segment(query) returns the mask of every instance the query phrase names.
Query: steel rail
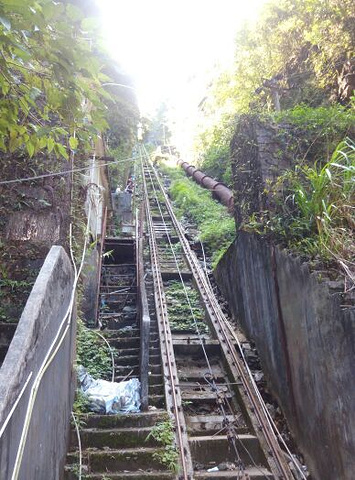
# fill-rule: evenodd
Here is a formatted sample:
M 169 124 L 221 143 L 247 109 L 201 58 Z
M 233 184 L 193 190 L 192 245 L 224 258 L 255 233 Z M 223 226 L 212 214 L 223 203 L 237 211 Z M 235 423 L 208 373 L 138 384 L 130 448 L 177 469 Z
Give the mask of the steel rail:
M 167 209 L 184 250 L 185 256 L 195 279 L 197 287 L 209 313 L 216 332 L 217 338 L 221 338 L 221 345 L 230 367 L 232 371 L 235 369 L 239 378 L 243 383 L 244 391 L 240 392 L 243 397 L 243 400 L 248 399 L 251 405 L 248 410 L 252 420 L 255 416 L 260 428 L 255 428 L 255 432 L 262 444 L 267 444 L 269 452 L 269 458 L 270 466 L 274 474 L 285 480 L 294 478 L 291 471 L 285 461 L 277 439 L 263 410 L 259 400 L 254 392 L 243 366 L 228 332 L 226 324 L 227 320 L 219 305 L 214 293 L 206 279 L 206 275 L 199 263 L 197 258 L 193 253 L 188 242 L 174 213 L 169 199 L 166 194 L 155 169 L 152 167 L 156 177 L 157 182 L 164 197 Z
M 176 388 L 177 372 L 173 350 L 172 338 L 169 324 L 162 278 L 160 270 L 157 248 L 157 244 L 147 195 L 145 195 L 146 218 L 148 227 L 149 235 L 150 252 L 152 263 L 152 270 L 157 313 L 160 318 L 158 324 L 159 330 L 164 338 L 161 345 L 167 360 L 163 362 L 163 370 L 168 372 L 169 388 L 165 383 L 166 401 L 172 406 L 169 410 L 169 414 L 173 414 L 175 420 L 179 454 L 180 454 L 183 480 L 191 480 L 193 477 L 193 471 L 192 462 L 188 446 L 187 431 L 184 416 L 182 412 L 182 403 L 180 391 Z M 143 156 L 140 149 L 142 173 L 142 180 L 145 194 L 147 191 L 147 187 L 144 173 Z
M 216 395 L 216 402 L 221 413 L 224 418 L 225 425 L 223 429 L 225 429 L 229 432 L 228 437 L 235 452 L 237 463 L 239 467 L 238 474 L 238 479 L 240 478 L 239 474 L 245 470 L 245 466 L 241 460 L 239 451 L 238 450 L 236 442 L 239 438 L 229 421 L 227 415 L 225 407 L 232 413 L 231 407 L 228 401 L 224 396 L 215 382 L 209 358 L 203 342 L 189 298 L 176 256 L 172 245 L 168 228 L 166 224 L 162 207 L 157 195 L 158 192 L 154 184 L 149 168 L 147 171 L 149 175 L 152 188 L 157 200 L 157 204 L 169 245 L 174 258 L 176 267 L 179 274 L 181 283 L 184 289 L 186 298 L 189 305 L 192 317 L 194 321 L 196 330 L 205 359 L 209 370 L 210 380 L 205 379 L 211 388 Z M 252 461 L 253 461 L 252 457 L 247 450 L 248 454 Z M 270 476 L 264 475 L 267 480 Z

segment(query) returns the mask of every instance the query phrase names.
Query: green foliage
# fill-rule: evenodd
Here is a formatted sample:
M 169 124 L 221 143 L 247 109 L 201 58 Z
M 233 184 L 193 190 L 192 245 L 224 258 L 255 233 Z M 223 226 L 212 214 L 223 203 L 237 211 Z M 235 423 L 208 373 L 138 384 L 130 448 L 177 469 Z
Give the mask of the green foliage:
M 167 421 L 157 423 L 148 435 L 146 439 L 147 440 L 151 437 L 165 447 L 163 451 L 158 451 L 153 454 L 153 457 L 159 461 L 163 465 L 171 471 L 176 472 L 178 471 L 178 459 L 179 455 L 175 445 L 175 437 L 173 423 L 169 420 L 165 420 Z
M 109 378 L 112 372 L 112 366 L 110 352 L 104 341 L 93 331 L 84 326 L 83 322 L 79 319 L 78 323 L 77 334 L 77 364 L 83 365 L 85 367 L 89 374 L 96 378 Z
M 220 120 L 220 123 L 209 128 L 200 134 L 198 142 L 198 150 L 202 153 L 200 159 L 199 158 L 200 167 L 205 173 L 231 186 L 232 179 L 231 176 L 231 170 L 229 158 L 229 145 L 234 125 L 232 119 L 226 116 Z
M 237 40 L 234 91 L 239 93 L 236 102 L 239 111 L 247 110 L 252 101 L 254 109 L 270 105 L 270 89 L 265 88 L 261 93 L 255 95 L 255 90 L 263 84 L 263 80 L 277 76 L 277 81 L 282 90 L 281 106 L 288 108 L 301 101 L 313 106 L 326 101 L 332 88 L 336 86 L 337 76 L 345 60 L 350 58 L 354 43 L 354 32 L 349 21 L 350 0 L 342 1 L 338 0 L 321 2 L 314 0 L 283 0 L 269 2 L 264 8 L 257 24 L 245 26 L 238 35 Z
M 75 397 L 73 407 L 73 413 L 75 414 L 77 422 L 79 425 L 79 427 L 85 427 L 86 424 L 82 417 L 82 414 L 90 413 L 90 404 L 88 400 L 88 398 L 80 389 L 76 389 Z
M 105 136 L 108 153 L 117 160 L 123 160 L 131 157 L 133 148 L 137 139 L 137 127 L 139 119 L 139 113 L 136 96 L 132 84 L 131 78 L 119 72 L 117 68 L 113 67 L 106 67 L 105 71 L 113 81 L 105 85 L 105 89 L 111 94 L 111 100 L 106 100 L 107 108 L 107 121 L 109 126 Z M 113 185 L 118 185 L 122 188 L 125 186 L 129 172 L 129 161 L 125 164 L 117 164 L 109 167 Z
M 213 200 L 210 193 L 189 179 L 185 178 L 181 171 L 181 178 L 174 181 L 170 188 L 170 194 L 177 208 L 180 216 L 184 216 L 196 224 L 199 230 L 199 238 L 204 244 L 207 252 L 212 255 L 213 264 L 215 264 L 217 258 L 221 256 L 233 240 L 235 235 L 235 225 L 234 220 L 228 213 L 226 207 Z
M 203 170 L 228 184 L 231 179 L 228 163 L 228 149 L 232 134 L 232 129 L 228 125 L 233 123 L 235 116 L 251 112 L 258 113 L 273 112 L 275 108 L 270 81 L 278 88 L 282 110 L 289 110 L 301 103 L 290 115 L 282 113 L 280 117 L 297 123 L 298 119 L 302 122 L 310 139 L 313 123 L 316 127 L 315 135 L 319 133 L 318 127 L 323 123 L 322 134 L 316 138 L 314 144 L 308 153 L 312 155 L 320 146 L 321 154 L 331 155 L 338 142 L 348 134 L 340 124 L 337 132 L 341 134 L 332 138 L 332 129 L 337 127 L 336 122 L 345 119 L 345 113 L 336 116 L 327 124 L 334 111 L 320 109 L 312 115 L 311 110 L 306 112 L 307 107 L 326 106 L 336 101 L 338 93 L 337 79 L 341 72 L 344 62 L 352 57 L 355 40 L 354 20 L 349 14 L 352 9 L 352 0 L 326 0 L 321 2 L 314 0 L 273 0 L 265 4 L 256 22 L 245 24 L 237 34 L 235 46 L 235 62 L 233 68 L 220 74 L 212 83 L 202 106 L 201 131 L 196 142 L 196 151 Z M 309 117 L 309 127 L 302 121 Z
M 275 193 L 275 199 L 278 204 L 278 214 L 270 217 L 264 212 L 258 219 L 254 216 L 248 226 L 262 233 L 273 233 L 286 238 L 289 246 L 312 257 L 320 255 L 325 259 L 336 259 L 348 275 L 354 280 L 351 270 L 351 263 L 354 257 L 354 236 L 355 216 L 354 212 L 355 176 L 355 144 L 349 138 L 340 143 L 328 162 L 317 163 L 312 166 L 297 166 L 293 172 L 288 172 L 280 178 L 276 190 L 280 191 L 280 184 L 283 188 L 283 194 Z
M 9 152 L 22 151 L 31 157 L 41 151 L 68 159 L 70 150 L 76 150 L 79 145 L 90 147 L 90 140 L 96 132 L 107 127 L 104 118 L 105 109 L 103 101 L 110 96 L 101 88 L 101 81 L 107 78 L 101 72 L 101 63 L 99 58 L 94 52 L 93 42 L 97 34 L 95 23 L 85 17 L 80 8 L 69 3 L 46 0 L 13 0 L 2 2 L 0 6 L 0 117 L 0 150 Z M 83 109 L 84 99 L 87 105 Z
M 353 109 L 349 108 L 345 108 L 339 105 L 313 108 L 304 104 L 300 104 L 292 109 L 271 115 L 271 121 L 276 122 L 280 125 L 279 130 L 279 136 L 284 137 L 284 141 L 288 146 L 288 152 L 293 154 L 295 162 L 302 162 L 309 159 L 314 161 L 319 160 L 323 162 L 329 160 L 340 141 L 350 132 L 355 120 L 355 113 Z M 286 129 L 281 126 L 287 125 Z
M 208 333 L 208 327 L 204 322 L 204 312 L 201 307 L 195 306 L 199 304 L 199 297 L 197 291 L 185 282 L 185 286 L 179 281 L 169 281 L 165 287 L 165 291 L 169 321 L 170 326 L 172 331 L 188 331 L 196 333 L 198 328 L 199 333 Z

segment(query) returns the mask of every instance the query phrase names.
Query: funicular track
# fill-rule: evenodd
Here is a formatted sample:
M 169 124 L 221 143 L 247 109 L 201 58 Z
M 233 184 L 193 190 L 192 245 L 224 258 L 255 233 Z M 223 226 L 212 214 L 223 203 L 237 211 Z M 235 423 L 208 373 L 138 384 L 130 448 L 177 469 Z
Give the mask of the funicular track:
M 142 147 L 140 152 L 142 168 L 143 194 L 145 201 L 147 230 L 149 242 L 155 301 L 161 349 L 165 394 L 168 412 L 175 426 L 177 447 L 180 454 L 180 470 L 179 477 L 185 480 L 229 478 L 238 479 L 290 479 L 294 478 L 281 450 L 266 409 L 261 400 L 245 361 L 241 347 L 230 323 L 222 311 L 206 274 L 192 250 L 181 226 L 177 219 L 157 173 L 151 165 L 146 151 Z M 174 308 L 185 317 L 180 323 L 174 317 Z

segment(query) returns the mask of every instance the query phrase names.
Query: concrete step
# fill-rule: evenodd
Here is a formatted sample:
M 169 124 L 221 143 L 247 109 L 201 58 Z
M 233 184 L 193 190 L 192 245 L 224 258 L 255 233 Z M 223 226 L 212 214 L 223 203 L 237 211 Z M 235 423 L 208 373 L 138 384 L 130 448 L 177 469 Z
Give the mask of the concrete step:
M 171 480 L 176 478 L 176 474 L 166 471 L 147 471 L 139 470 L 135 471 L 120 473 L 110 473 L 108 477 L 107 474 L 103 473 L 91 474 L 84 476 L 85 480 L 107 480 L 108 478 L 111 480 L 139 480 L 143 479 L 152 480 Z M 66 470 L 64 480 L 78 480 L 78 475 Z
M 149 394 L 148 401 L 148 402 L 150 406 L 154 406 L 157 408 L 164 408 L 165 406 L 165 395 L 163 395 Z
M 149 394 L 160 395 L 164 394 L 164 384 L 162 383 L 154 385 L 150 384 L 149 387 Z
M 129 348 L 125 349 L 121 349 L 116 351 L 117 357 L 129 355 L 134 355 L 137 357 L 139 356 L 140 350 L 139 348 Z M 160 355 L 160 348 L 158 347 L 153 347 L 149 348 L 149 355 L 155 356 L 156 355 Z
M 149 375 L 149 384 L 150 386 L 155 385 L 163 384 L 164 383 L 163 379 L 163 375 L 161 374 L 153 374 Z
M 94 428 L 85 428 L 80 430 L 80 435 L 82 448 L 87 449 L 91 448 L 104 449 L 110 448 L 115 450 L 120 449 L 139 447 L 152 447 L 159 446 L 158 442 L 153 437 L 148 435 L 152 432 L 152 427 L 140 427 L 132 428 L 106 428 L 102 429 Z M 71 450 L 77 450 L 78 446 L 76 430 L 71 430 Z
M 218 464 L 224 462 L 236 462 L 236 453 L 230 442 L 229 442 L 226 434 L 222 436 L 197 436 L 189 437 L 189 441 L 192 455 L 194 461 L 204 465 L 208 464 L 212 461 Z M 249 434 L 239 434 L 236 443 L 236 447 L 239 455 L 243 463 L 247 466 L 255 464 L 267 466 L 265 458 L 259 444 L 257 437 Z
M 139 376 L 140 371 L 139 370 L 139 365 L 137 364 L 135 365 L 121 365 L 115 366 L 115 377 L 117 374 L 117 377 L 122 376 L 120 377 L 130 374 L 130 376 Z M 161 366 L 159 365 L 149 365 L 149 372 L 151 372 L 151 374 L 160 374 L 161 372 Z M 136 361 L 138 360 L 140 359 L 136 359 Z M 132 372 L 131 374 L 129 373 Z
M 197 391 L 193 393 L 193 392 L 189 391 L 185 392 L 183 389 L 181 392 L 182 399 L 186 401 L 190 402 L 194 404 L 198 402 L 202 402 L 205 404 L 213 404 L 217 402 L 217 396 L 215 392 Z M 232 396 L 230 393 L 225 393 L 224 392 L 223 397 L 229 400 L 231 400 Z
M 136 353 L 135 355 L 117 355 L 115 359 L 115 362 L 116 366 L 128 366 L 137 364 L 137 359 L 139 362 L 139 357 Z M 157 366 L 155 365 L 160 365 L 161 361 L 160 355 L 153 355 L 149 354 L 149 364 L 152 365 Z
M 154 454 L 159 453 L 163 454 L 163 448 L 147 447 L 142 448 L 129 448 L 118 450 L 108 450 L 104 451 L 90 450 L 83 450 L 82 455 L 83 465 L 87 466 L 88 473 L 106 473 L 107 477 L 109 472 L 122 473 L 126 471 L 130 471 L 133 472 L 139 469 L 146 470 L 151 469 L 160 470 L 164 470 L 164 468 Z M 70 452 L 67 456 L 67 460 L 68 464 L 77 464 L 78 460 L 78 452 Z
M 115 337 L 111 337 L 104 335 L 107 339 L 110 345 L 120 350 L 128 348 L 139 348 L 140 346 L 140 338 L 138 337 L 123 337 L 119 338 Z
M 203 377 L 204 374 L 207 374 L 209 377 L 209 372 L 207 366 L 204 370 L 199 367 L 194 367 L 192 364 L 190 367 L 186 366 L 180 366 L 177 360 L 178 373 L 180 381 L 180 385 L 182 385 L 183 381 L 194 382 L 198 382 L 202 384 L 207 384 Z M 224 371 L 221 367 L 212 365 L 212 374 L 214 378 L 217 383 L 225 383 L 226 375 Z
M 158 422 L 166 420 L 168 418 L 166 410 L 155 410 L 146 412 L 129 414 L 111 415 L 98 415 L 88 414 L 80 417 L 86 428 L 94 428 L 101 429 L 106 428 L 111 429 L 130 428 L 140 428 L 153 426 Z
M 194 436 L 200 436 L 213 435 L 220 431 L 220 435 L 221 434 L 225 433 L 225 417 L 220 415 L 194 415 L 188 416 L 187 414 L 186 418 L 186 422 L 189 435 Z M 244 420 L 241 414 L 236 417 L 232 415 L 226 415 L 226 418 L 230 424 L 234 424 L 238 434 L 248 433 L 248 429 L 245 425 Z
M 238 470 L 226 471 L 209 472 L 205 471 L 194 471 L 194 480 L 216 480 L 225 479 L 234 480 L 240 478 L 247 478 L 251 480 L 274 480 L 274 477 L 270 471 L 261 466 L 257 466 L 255 467 L 247 467 L 243 472 L 249 476 L 247 477 L 238 477 Z

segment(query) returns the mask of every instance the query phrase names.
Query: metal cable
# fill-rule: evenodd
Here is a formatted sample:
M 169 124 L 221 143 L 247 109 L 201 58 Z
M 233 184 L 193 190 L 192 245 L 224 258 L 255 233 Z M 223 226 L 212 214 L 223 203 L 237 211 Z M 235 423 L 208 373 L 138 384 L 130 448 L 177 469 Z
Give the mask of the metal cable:
M 168 230 L 160 205 L 155 187 L 149 169 L 148 172 L 153 188 L 156 198 L 157 204 L 164 226 L 166 234 L 176 265 L 177 269 L 191 313 L 195 326 L 196 330 L 200 343 L 211 377 L 213 384 L 212 390 L 217 393 L 217 405 L 220 410 L 228 429 L 228 418 L 222 403 L 218 400 L 219 396 L 219 392 L 218 387 L 215 382 L 209 358 L 205 348 L 204 344 L 192 307 L 185 283 L 183 279 L 179 265 L 174 251 Z M 241 462 L 240 456 L 234 440 L 233 437 L 228 435 L 228 440 L 231 442 L 236 454 L 237 462 L 240 466 Z M 232 409 L 230 408 L 231 413 L 233 413 Z M 244 464 L 243 467 L 245 469 Z
M 225 317 L 221 311 L 213 292 L 213 290 L 209 288 L 203 271 L 199 263 L 190 251 L 190 247 L 186 245 L 188 243 L 186 238 L 182 234 L 180 239 L 186 254 L 189 259 L 190 259 L 192 267 L 196 271 L 201 284 L 203 287 L 206 295 L 209 299 L 210 305 L 219 323 L 224 336 L 227 343 L 231 351 L 233 346 L 230 341 L 224 330 L 222 322 Z M 158 178 L 157 177 L 157 181 L 165 197 L 167 206 L 171 217 L 175 226 L 179 224 L 178 223 L 172 210 L 170 206 L 166 195 Z M 262 426 L 262 421 L 257 405 L 256 407 L 257 416 L 261 426 Z M 248 392 L 248 388 L 246 388 L 248 396 L 252 404 L 255 403 L 250 395 L 250 392 Z M 277 466 L 283 471 L 283 464 L 278 460 Z M 271 442 L 270 446 L 274 451 L 277 459 L 277 453 L 273 447 Z M 265 430 L 266 439 L 270 430 Z M 222 321 L 221 319 L 221 313 L 222 315 Z M 272 434 L 274 432 L 271 430 Z
M 169 349 L 167 347 L 168 366 L 171 385 L 171 391 L 173 399 L 175 414 L 175 419 L 176 423 L 178 439 L 180 448 L 180 455 L 183 471 L 184 479 L 188 480 L 187 468 L 184 453 L 183 443 L 181 434 L 182 428 L 179 417 L 178 410 L 178 404 L 174 385 L 172 367 L 172 361 L 171 361 Z M 150 237 L 152 240 L 154 237 L 154 230 L 149 212 L 148 203 L 146 198 L 147 219 L 150 232 L 151 236 Z M 164 294 L 160 282 L 157 282 L 158 293 L 158 297 L 161 303 L 160 308 L 162 314 L 164 311 L 164 305 L 162 301 Z M 151 253 L 154 261 L 153 264 L 156 268 L 158 264 L 158 259 L 154 248 L 153 247 Z M 140 149 L 141 163 L 143 176 L 143 181 L 146 191 L 146 184 L 144 176 L 143 167 L 143 157 Z M 166 345 L 168 345 L 168 340 L 167 331 L 164 327 L 164 333 Z M 163 321 L 166 322 L 165 316 L 163 316 Z

